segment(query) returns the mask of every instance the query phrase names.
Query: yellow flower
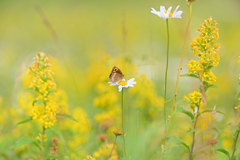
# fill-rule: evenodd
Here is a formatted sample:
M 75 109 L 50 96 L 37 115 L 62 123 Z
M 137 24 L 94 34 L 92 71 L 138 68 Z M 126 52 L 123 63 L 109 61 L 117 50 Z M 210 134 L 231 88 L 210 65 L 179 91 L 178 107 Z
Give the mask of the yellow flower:
M 44 53 L 40 52 L 35 56 L 33 64 L 29 67 L 29 71 L 28 71 L 30 79 L 31 83 L 30 81 L 29 87 L 36 91 L 39 95 L 40 96 L 36 97 L 32 107 L 32 115 L 33 119 L 37 119 L 39 120 L 41 124 L 45 129 L 50 128 L 56 123 L 56 115 L 58 112 L 59 108 L 57 103 L 52 100 L 52 96 L 49 96 L 51 92 L 56 90 L 56 85 L 53 79 L 53 74 L 54 74 L 51 67 L 51 63 L 50 63 L 48 58 Z
M 240 64 L 240 57 L 239 55 L 237 63 Z
M 189 61 L 189 63 L 187 63 L 188 73 L 190 74 L 194 74 L 202 70 L 203 68 L 202 64 L 201 66 L 201 61 L 196 61 L 192 59 L 192 60 Z
M 209 84 L 211 84 L 216 81 L 217 78 L 212 71 L 212 70 L 207 71 L 209 72 L 204 72 L 202 78 L 202 80 L 208 83 Z
M 211 84 L 216 81 L 216 76 L 213 74 L 212 69 L 214 67 L 216 68 L 219 64 L 219 62 L 220 58 L 218 53 L 219 53 L 220 44 L 215 42 L 219 37 L 217 22 L 213 21 L 211 17 L 206 20 L 204 20 L 204 22 L 200 27 L 198 30 L 200 34 L 197 38 L 196 36 L 191 43 L 191 47 L 193 51 L 194 55 L 199 57 L 199 61 L 191 60 L 187 63 L 188 73 L 190 74 L 194 74 L 199 77 L 200 73 L 202 77 L 202 80 L 208 83 L 209 84 Z
M 193 108 L 193 109 L 197 106 L 198 108 L 200 100 L 202 97 L 200 92 L 196 91 L 190 93 L 186 96 L 184 96 L 184 99 L 191 102 L 190 103 L 191 108 Z
M 211 16 L 209 19 L 205 20 L 204 21 L 204 22 L 198 30 L 200 33 L 199 37 L 195 37 L 191 43 L 191 46 L 195 56 L 197 56 L 201 57 L 203 63 L 201 64 L 204 66 L 212 66 L 217 67 L 219 63 L 219 59 L 220 59 L 218 54 L 220 46 L 220 44 L 215 42 L 219 37 L 217 22 L 212 20 Z
M 100 148 L 98 150 L 93 153 L 93 155 L 96 159 L 97 158 L 107 159 L 107 158 L 113 147 L 113 143 L 111 143 L 109 144 L 100 146 Z M 115 149 L 114 149 L 111 156 L 110 160 L 118 160 L 118 155 Z

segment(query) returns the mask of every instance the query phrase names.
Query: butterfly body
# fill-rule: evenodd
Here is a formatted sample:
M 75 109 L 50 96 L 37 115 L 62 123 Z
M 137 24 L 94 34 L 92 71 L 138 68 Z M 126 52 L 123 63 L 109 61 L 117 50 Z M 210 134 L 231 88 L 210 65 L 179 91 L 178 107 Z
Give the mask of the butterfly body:
M 118 67 L 114 66 L 112 69 L 112 70 L 109 76 L 109 80 L 114 83 L 115 83 L 123 79 L 124 76 L 120 69 Z

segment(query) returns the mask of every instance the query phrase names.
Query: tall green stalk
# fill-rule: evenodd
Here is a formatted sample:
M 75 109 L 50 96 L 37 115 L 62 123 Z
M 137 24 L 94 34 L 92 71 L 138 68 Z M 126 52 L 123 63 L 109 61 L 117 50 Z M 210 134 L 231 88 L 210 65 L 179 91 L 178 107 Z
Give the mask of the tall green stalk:
M 179 82 L 180 72 L 182 70 L 182 66 L 184 55 L 186 43 L 188 32 L 190 24 L 192 12 L 192 3 L 191 1 L 189 5 L 190 9 L 190 12 L 188 24 L 186 31 L 184 43 L 182 54 L 180 65 L 178 71 L 177 80 L 176 85 L 175 92 L 172 103 L 170 117 L 169 121 L 169 125 L 168 126 L 170 125 L 172 117 L 174 105 L 175 105 L 175 102 L 177 94 Z M 165 131 L 165 136 L 164 136 L 162 144 L 165 142 L 165 139 L 167 135 L 168 131 L 168 128 L 166 132 Z
M 179 82 L 180 72 L 182 69 L 183 60 L 184 56 L 185 49 L 188 33 L 191 20 L 192 12 L 192 3 L 190 0 L 189 5 L 190 11 L 188 24 L 187 27 L 185 35 L 185 37 L 182 53 L 180 65 L 178 71 L 176 86 L 174 95 L 172 103 L 170 116 L 168 126 L 166 130 L 165 131 L 164 137 L 161 144 L 161 149 L 165 143 L 166 137 L 168 132 L 172 117 L 173 111 L 174 106 L 177 94 Z M 164 100 L 164 102 L 164 115 L 165 125 L 166 123 L 166 116 L 165 118 L 166 114 L 165 112 L 166 110 L 165 106 L 166 104 Z M 158 159 L 160 158 L 161 150 L 158 155 Z M 168 23 L 166 24 L 168 25 Z M 168 28 L 168 26 L 166 27 Z M 166 77 L 165 78 L 166 80 Z
M 124 125 L 124 116 L 123 103 L 123 90 L 124 90 L 122 87 L 122 130 L 123 134 L 124 148 L 124 153 L 126 158 L 127 158 L 126 151 L 125 138 Z
M 236 149 L 236 145 L 238 140 L 239 134 L 240 132 L 237 132 L 237 135 L 234 142 L 233 151 L 231 158 L 231 160 L 233 160 Z
M 164 116 L 165 128 L 165 132 L 167 127 L 166 111 L 166 100 L 167 92 L 166 94 L 167 90 L 167 78 L 168 68 L 169 54 L 169 30 L 168 23 L 168 19 L 166 19 L 167 31 L 167 57 L 166 64 L 165 77 L 164 92 Z

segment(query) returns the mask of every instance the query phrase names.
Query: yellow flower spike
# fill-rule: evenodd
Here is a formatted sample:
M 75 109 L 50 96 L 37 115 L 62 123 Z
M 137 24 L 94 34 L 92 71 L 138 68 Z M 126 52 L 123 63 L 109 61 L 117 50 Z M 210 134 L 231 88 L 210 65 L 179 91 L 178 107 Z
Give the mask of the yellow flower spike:
M 31 66 L 30 66 L 28 71 L 31 82 L 29 84 L 30 88 L 32 88 L 37 91 L 41 93 L 40 94 L 36 99 L 37 102 L 40 98 L 41 99 L 45 102 L 40 105 L 41 106 L 33 106 L 32 111 L 32 115 L 33 119 L 38 119 L 42 125 L 45 129 L 48 128 L 53 127 L 56 122 L 56 117 L 55 117 L 58 111 L 58 106 L 52 101 L 50 96 L 49 95 L 50 91 L 52 90 L 56 90 L 56 85 L 53 79 L 53 74 L 50 63 L 47 56 L 42 52 L 40 52 L 35 56 L 35 60 Z

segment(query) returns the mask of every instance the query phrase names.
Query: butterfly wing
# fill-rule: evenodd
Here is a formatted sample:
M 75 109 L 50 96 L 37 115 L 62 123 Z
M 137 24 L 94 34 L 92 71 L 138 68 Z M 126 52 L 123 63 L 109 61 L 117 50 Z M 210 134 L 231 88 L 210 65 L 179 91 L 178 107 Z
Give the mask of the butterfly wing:
M 123 77 L 124 76 L 121 71 L 120 69 L 115 66 L 112 68 L 112 70 L 109 76 L 109 80 L 114 83 L 120 81 Z

